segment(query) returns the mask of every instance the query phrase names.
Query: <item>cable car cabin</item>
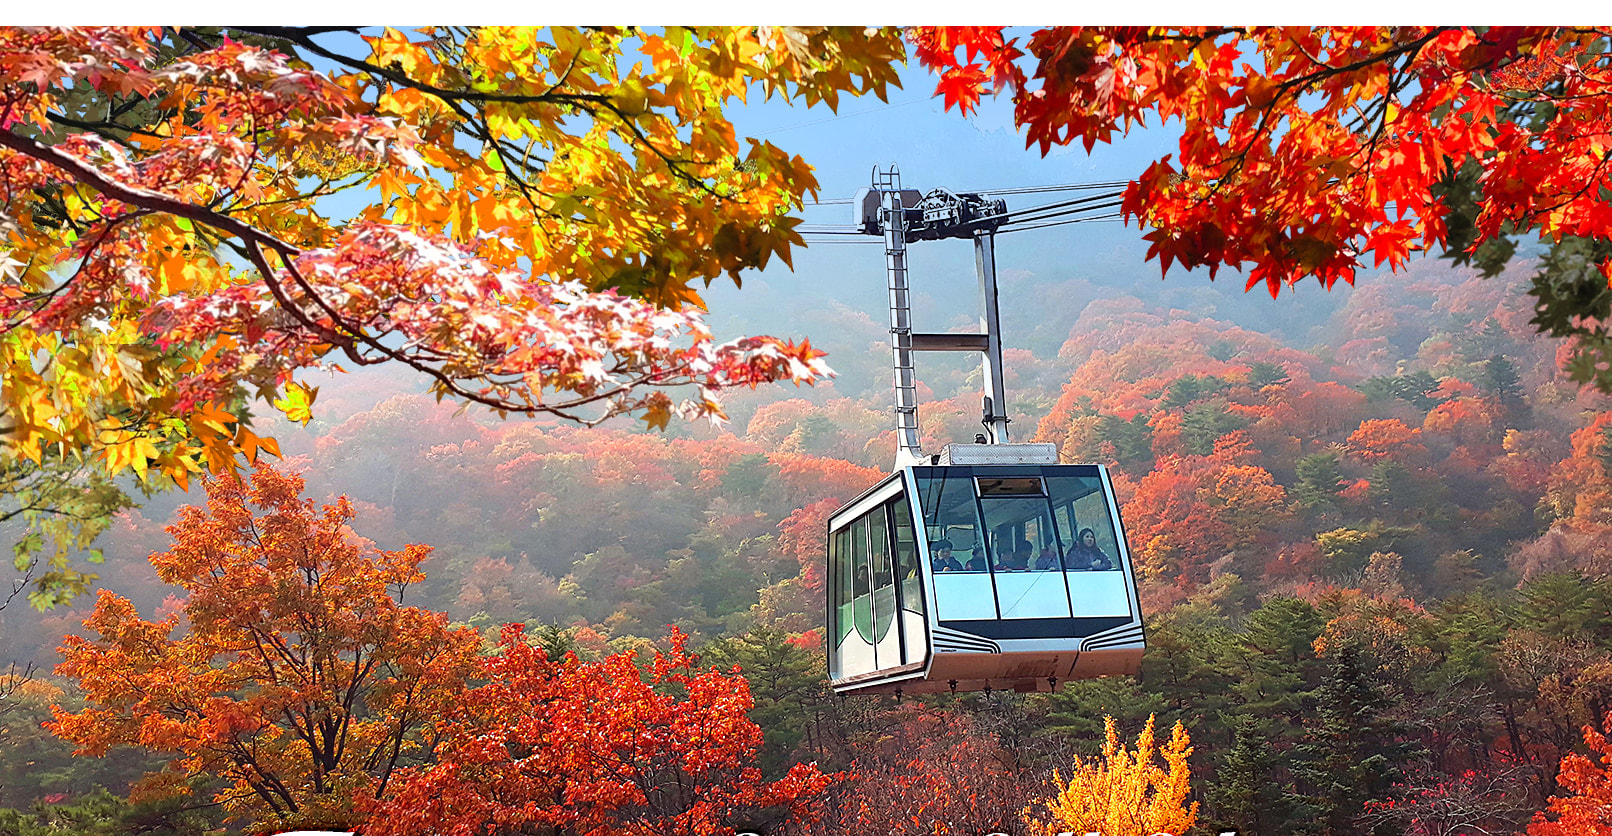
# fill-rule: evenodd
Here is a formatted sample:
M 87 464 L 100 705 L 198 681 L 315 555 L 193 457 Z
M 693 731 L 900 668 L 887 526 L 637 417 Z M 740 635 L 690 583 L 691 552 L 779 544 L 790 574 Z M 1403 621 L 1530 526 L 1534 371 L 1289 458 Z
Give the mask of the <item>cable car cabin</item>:
M 1132 566 L 1109 477 L 1104 466 L 1021 463 L 1027 459 L 1055 460 L 1050 450 L 1018 456 L 1020 464 L 981 463 L 1014 459 L 1014 449 L 1044 445 L 951 445 L 933 464 L 903 467 L 829 518 L 829 677 L 837 693 L 916 693 L 994 689 L 1053 690 L 1060 681 L 1136 672 L 1145 647 Z

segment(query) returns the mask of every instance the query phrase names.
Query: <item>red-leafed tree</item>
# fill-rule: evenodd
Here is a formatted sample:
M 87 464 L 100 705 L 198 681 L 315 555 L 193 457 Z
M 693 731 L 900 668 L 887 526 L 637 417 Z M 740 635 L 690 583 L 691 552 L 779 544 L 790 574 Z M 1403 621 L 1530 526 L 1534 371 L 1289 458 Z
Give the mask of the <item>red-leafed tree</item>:
M 1019 814 L 1039 789 L 1030 775 L 975 717 L 956 711 L 942 711 L 908 703 L 900 706 L 880 718 L 878 739 L 861 750 L 839 790 L 839 802 L 829 805 L 822 820 L 810 829 L 811 836 L 834 836 L 850 833 L 887 834 L 899 836 L 1020 832 Z
M 1348 438 L 1347 445 L 1352 453 L 1368 463 L 1388 460 L 1404 462 L 1426 452 L 1426 448 L 1417 443 L 1418 432 L 1398 419 L 1370 419 L 1363 422 Z
M 789 506 L 800 507 L 823 498 L 836 498 L 847 501 L 855 497 L 885 474 L 879 469 L 861 466 L 840 460 L 815 456 L 785 454 L 770 457 L 779 469 L 779 479 L 785 487 Z
M 1563 757 L 1557 780 L 1569 794 L 1550 798 L 1546 811 L 1537 813 L 1527 829 L 1527 836 L 1612 836 L 1612 744 L 1606 736 L 1591 726 L 1583 728 L 1584 740 L 1597 760 L 1575 753 Z M 1612 730 L 1612 717 L 1605 724 Z
M 172 771 L 152 776 L 150 788 L 184 790 L 184 778 L 197 772 L 223 780 L 217 799 L 232 816 L 262 828 L 347 827 L 357 822 L 354 805 L 386 793 L 400 760 L 419 747 L 433 717 L 446 710 L 474 669 L 480 641 L 470 629 L 449 629 L 445 615 L 400 603 L 405 590 L 424 578 L 418 567 L 430 548 L 413 544 L 396 552 L 375 551 L 348 528 L 353 512 L 345 497 L 321 508 L 300 497 L 302 479 L 260 466 L 247 482 L 228 476 L 207 482 L 207 506 L 182 508 L 169 550 L 149 558 L 163 579 L 187 593 L 181 609 L 156 622 L 142 619 L 129 601 L 104 590 L 85 625 L 92 638 L 66 637 L 57 673 L 75 680 L 88 705 L 79 713 L 57 709 L 51 730 L 93 756 L 123 744 L 172 755 Z
M 1146 122 L 1181 120 L 1179 151 L 1154 162 L 1126 188 L 1122 212 L 1148 227 L 1149 253 L 1162 266 L 1248 269 L 1247 286 L 1278 290 L 1309 276 L 1330 287 L 1368 267 L 1402 268 L 1413 252 L 1445 250 L 1497 273 L 1515 248 L 1509 236 L 1530 232 L 1553 244 L 1530 290 L 1539 304 L 1533 324 L 1547 334 L 1577 338 L 1566 369 L 1573 378 L 1612 392 L 1612 169 L 1605 151 L 1612 122 L 1612 53 L 1607 28 L 1371 27 L 1054 27 L 1037 30 L 1022 43 L 996 27 L 927 27 L 912 32 L 919 60 L 941 74 L 937 94 L 967 112 L 988 89 L 1011 88 L 1017 123 L 1044 155 L 1055 145 L 1095 146 Z
M 496 653 L 482 664 L 486 683 L 468 691 L 439 723 L 435 763 L 400 775 L 395 794 L 373 807 L 363 832 L 369 836 L 467 836 L 492 833 L 615 834 L 638 836 L 716 836 L 740 827 L 771 831 L 784 821 L 806 817 L 831 781 L 814 766 L 796 765 L 780 780 L 765 781 L 754 760 L 763 735 L 745 713 L 753 707 L 747 683 L 740 675 L 697 669 L 680 633 L 673 631 L 670 652 L 656 654 L 644 670 L 626 653 L 587 664 L 570 655 L 554 660 L 528 642 L 517 625 L 506 626 Z
M 826 580 L 824 563 L 827 552 L 827 537 L 828 519 L 839 506 L 852 497 L 829 497 L 817 501 L 796 510 L 780 523 L 778 541 L 780 549 L 798 560 L 801 566 L 801 578 L 808 588 L 821 591 Z

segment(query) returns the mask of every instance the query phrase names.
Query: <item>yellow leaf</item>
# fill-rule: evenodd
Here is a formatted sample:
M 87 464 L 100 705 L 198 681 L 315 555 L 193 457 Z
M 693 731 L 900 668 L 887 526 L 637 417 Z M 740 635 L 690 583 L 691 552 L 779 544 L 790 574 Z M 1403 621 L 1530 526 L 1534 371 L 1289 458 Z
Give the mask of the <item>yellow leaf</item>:
M 274 406 L 282 411 L 289 420 L 297 421 L 305 425 L 312 419 L 311 407 L 318 393 L 318 387 L 306 387 L 293 381 L 287 385 L 285 397 L 274 401 Z

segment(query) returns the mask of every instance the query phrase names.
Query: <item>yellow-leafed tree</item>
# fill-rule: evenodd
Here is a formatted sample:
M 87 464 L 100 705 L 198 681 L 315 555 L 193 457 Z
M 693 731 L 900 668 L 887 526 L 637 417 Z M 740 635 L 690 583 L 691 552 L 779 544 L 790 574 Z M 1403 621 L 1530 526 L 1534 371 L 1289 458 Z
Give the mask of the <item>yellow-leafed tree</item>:
M 1025 816 L 1028 832 L 1049 835 L 1061 833 L 1100 833 L 1104 836 L 1152 836 L 1161 832 L 1181 836 L 1195 823 L 1198 804 L 1186 802 L 1190 791 L 1188 759 L 1193 750 L 1188 734 L 1182 723 L 1175 723 L 1169 742 L 1161 748 L 1155 747 L 1154 718 L 1150 716 L 1133 750 L 1123 747 L 1113 718 L 1106 717 L 1106 739 L 1100 756 L 1089 760 L 1077 756 L 1067 784 L 1061 774 L 1054 773 L 1059 792 L 1047 802 L 1026 809 Z

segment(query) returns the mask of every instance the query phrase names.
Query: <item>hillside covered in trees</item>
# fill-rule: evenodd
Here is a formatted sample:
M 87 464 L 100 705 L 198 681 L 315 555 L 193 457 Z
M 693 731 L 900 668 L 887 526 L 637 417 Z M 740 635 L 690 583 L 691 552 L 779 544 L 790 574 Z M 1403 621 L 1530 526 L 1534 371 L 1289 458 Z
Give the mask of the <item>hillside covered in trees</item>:
M 1585 27 L 418 27 L 16 27 L 0 31 L 0 527 L 16 570 L 0 597 L 0 836 L 260 834 L 306 828 L 388 836 L 670 836 L 898 834 L 1606 834 L 1612 795 L 1612 545 L 1612 31 Z M 992 179 L 1020 211 L 967 222 L 1013 241 L 999 264 L 1012 431 L 1113 471 L 1147 618 L 1148 650 L 1138 676 L 1067 682 L 1059 692 L 838 698 L 824 684 L 825 520 L 890 463 L 886 296 L 866 218 L 809 226 L 803 216 L 854 203 L 872 152 L 901 156 L 924 189 Z M 973 330 L 973 274 L 954 240 L 914 253 L 912 310 L 927 330 Z M 981 372 L 937 359 L 919 372 L 924 447 L 972 439 Z M 1018 197 L 1081 188 L 1110 191 L 1034 207 Z M 1274 298 L 1225 290 L 1229 272 Z
M 1520 832 L 1560 789 L 1558 770 L 1612 704 L 1612 430 L 1612 404 L 1562 379 L 1556 345 L 1533 335 L 1525 297 L 1440 262 L 1421 262 L 1402 284 L 1367 283 L 1299 338 L 1165 307 L 1093 283 L 1046 284 L 1040 292 L 1088 301 L 1049 323 L 1067 335 L 1054 353 L 1009 349 L 1014 410 L 1068 461 L 1102 461 L 1112 468 L 1142 588 L 1149 646 L 1139 677 L 1068 683 L 1055 695 L 992 694 L 918 699 L 834 698 L 825 691 L 821 645 L 826 515 L 885 473 L 890 445 L 885 395 L 875 385 L 748 393 L 732 400 L 727 427 L 659 432 L 492 419 L 378 385 L 327 392 L 318 421 L 280 433 L 280 473 L 304 473 L 310 498 L 349 497 L 350 529 L 383 551 L 428 546 L 406 602 L 445 615 L 448 632 L 496 644 L 502 624 L 517 623 L 552 651 L 600 662 L 629 649 L 645 660 L 674 635 L 706 666 L 739 667 L 748 681 L 768 780 L 812 764 L 837 781 L 789 785 L 828 799 L 812 832 L 929 833 L 935 821 L 961 832 L 1021 831 L 1056 794 L 1051 775 L 1101 751 L 1105 715 L 1128 740 L 1152 720 L 1161 734 L 1179 722 L 1191 738 L 1191 792 L 1198 829 L 1260 834 Z M 46 811 L 115 802 L 84 793 L 97 784 L 120 796 L 159 760 L 127 746 L 86 758 L 41 727 L 54 703 L 75 712 L 97 703 L 79 667 L 52 672 L 64 635 L 85 635 L 92 595 L 70 610 L 1 609 L 10 660 L 37 673 L 8 696 L 0 747 L 0 805 Z M 121 514 L 107 537 L 99 587 L 148 617 L 198 619 L 198 593 L 145 559 L 175 549 L 195 493 L 160 496 Z M 968 369 L 925 377 L 925 446 L 971 438 L 977 409 Z M 877 343 L 847 349 L 846 368 L 883 362 Z M 1033 294 L 1004 302 L 1019 317 Z

